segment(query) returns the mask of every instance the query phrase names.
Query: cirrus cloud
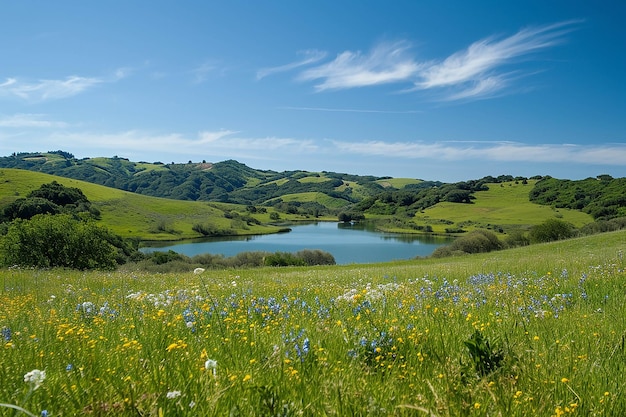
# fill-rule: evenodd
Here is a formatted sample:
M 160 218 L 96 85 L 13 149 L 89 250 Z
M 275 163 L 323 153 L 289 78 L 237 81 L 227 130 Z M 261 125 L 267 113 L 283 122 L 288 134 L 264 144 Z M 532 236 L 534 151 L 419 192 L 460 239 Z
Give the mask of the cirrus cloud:
M 104 83 L 117 81 L 128 76 L 130 70 L 126 68 L 121 68 L 116 70 L 112 76 L 108 77 L 87 77 L 74 75 L 68 76 L 63 79 L 53 79 L 23 80 L 15 77 L 7 78 L 4 82 L 0 83 L 0 97 L 14 97 L 28 101 L 40 102 L 66 98 L 80 94 L 96 86 Z
M 297 75 L 296 79 L 303 82 L 314 82 L 314 90 L 319 91 L 348 89 L 387 84 L 405 84 L 404 92 L 424 91 L 428 90 L 441 93 L 442 100 L 451 101 L 485 98 L 498 94 L 511 85 L 514 78 L 520 77 L 521 69 L 504 70 L 532 54 L 565 42 L 565 35 L 582 22 L 578 20 L 570 20 L 547 25 L 525 28 L 508 37 L 498 38 L 494 36 L 479 40 L 443 59 L 419 60 L 411 54 L 411 45 L 408 41 L 386 42 L 377 44 L 367 53 L 360 51 L 345 51 L 338 54 L 332 61 L 307 68 Z M 262 78 L 274 72 L 290 70 L 317 62 L 324 56 L 317 52 L 315 59 L 303 60 L 271 69 L 261 70 L 257 78 Z

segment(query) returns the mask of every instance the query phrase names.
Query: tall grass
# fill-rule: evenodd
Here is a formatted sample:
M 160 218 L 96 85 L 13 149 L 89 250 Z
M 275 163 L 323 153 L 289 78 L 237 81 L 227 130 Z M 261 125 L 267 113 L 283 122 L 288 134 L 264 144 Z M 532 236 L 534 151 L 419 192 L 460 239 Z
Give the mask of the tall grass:
M 0 271 L 0 328 L 2 332 L 0 363 L 0 403 L 20 407 L 35 415 L 131 415 L 213 416 L 234 415 L 352 415 L 505 416 L 624 415 L 626 407 L 622 376 L 626 363 L 625 349 L 624 260 L 626 233 L 622 232 L 455 259 L 328 267 L 209 271 L 201 275 L 190 273 L 153 275 L 142 273 L 9 270 Z M 46 378 L 38 389 L 24 381 L 24 375 L 34 369 L 45 370 Z M 17 408 L 0 407 L 0 414 L 19 415 Z

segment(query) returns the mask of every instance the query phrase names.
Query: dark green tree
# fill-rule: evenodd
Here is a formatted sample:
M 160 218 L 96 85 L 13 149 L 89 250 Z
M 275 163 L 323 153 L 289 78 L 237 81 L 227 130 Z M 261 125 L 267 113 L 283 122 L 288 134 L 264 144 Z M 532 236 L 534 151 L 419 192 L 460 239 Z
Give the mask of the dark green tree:
M 65 206 L 70 204 L 75 205 L 85 204 L 89 202 L 87 198 L 79 188 L 71 187 L 67 187 L 55 181 L 50 183 L 41 185 L 39 189 L 34 190 L 29 193 L 28 197 L 37 197 L 46 199 L 60 206 Z
M 32 197 L 30 198 L 19 198 L 4 208 L 0 220 L 7 221 L 11 221 L 15 219 L 29 219 L 38 214 L 56 214 L 61 212 L 61 207 L 53 202 L 44 198 L 36 197 Z

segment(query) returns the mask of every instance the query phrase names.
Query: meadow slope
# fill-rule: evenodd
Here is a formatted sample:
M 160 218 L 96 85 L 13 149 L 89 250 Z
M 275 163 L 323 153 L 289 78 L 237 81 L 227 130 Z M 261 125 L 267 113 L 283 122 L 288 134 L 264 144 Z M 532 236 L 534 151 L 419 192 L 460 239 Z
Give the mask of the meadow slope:
M 11 413 L 9 407 L 19 407 L 35 415 L 266 416 L 270 415 L 473 416 L 498 415 L 513 416 L 625 415 L 626 397 L 622 382 L 626 361 L 626 308 L 623 302 L 626 278 L 623 255 L 626 248 L 626 231 L 442 260 L 431 259 L 383 264 L 304 268 L 270 268 L 153 275 L 136 271 L 100 272 L 49 271 L 12 269 L 0 271 L 0 328 L 3 336 L 0 359 L 0 413 Z

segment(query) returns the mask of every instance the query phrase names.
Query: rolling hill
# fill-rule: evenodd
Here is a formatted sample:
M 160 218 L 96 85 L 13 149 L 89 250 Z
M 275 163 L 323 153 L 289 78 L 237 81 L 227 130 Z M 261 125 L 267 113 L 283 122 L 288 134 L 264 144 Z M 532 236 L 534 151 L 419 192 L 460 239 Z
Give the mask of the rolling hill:
M 144 240 L 169 240 L 198 237 L 203 235 L 193 230 L 194 225 L 200 224 L 218 230 L 223 234 L 257 234 L 277 232 L 279 227 L 269 225 L 271 209 L 264 213 L 251 214 L 246 212 L 245 206 L 222 203 L 216 203 L 185 201 L 146 196 L 90 183 L 83 181 L 18 169 L 0 169 L 0 207 L 4 206 L 18 198 L 24 197 L 31 191 L 43 184 L 55 181 L 68 187 L 79 188 L 100 212 L 101 222 L 114 232 L 124 237 L 132 237 Z M 258 220 L 259 225 L 251 221 L 248 217 Z
M 502 235 L 514 231 L 526 231 L 531 227 L 553 217 L 580 227 L 607 213 L 617 216 L 626 214 L 626 201 L 623 197 L 626 179 L 613 179 L 607 176 L 581 181 L 558 180 L 550 177 L 516 178 L 504 175 L 450 184 L 416 179 L 365 176 L 328 172 L 288 171 L 280 172 L 257 170 L 233 160 L 213 163 L 164 164 L 160 162 L 132 162 L 121 157 L 76 159 L 71 153 L 57 151 L 44 153 L 22 153 L 0 158 L 0 208 L 44 183 L 56 181 L 67 186 L 80 188 L 100 212 L 101 221 L 119 235 L 144 240 L 175 240 L 209 235 L 273 233 L 280 229 L 278 223 L 286 221 L 315 220 L 335 220 L 346 213 L 348 218 L 365 218 L 376 223 L 376 227 L 382 230 L 405 233 L 439 233 L 456 234 L 486 227 Z M 610 209 L 604 210 L 604 204 L 610 205 Z

